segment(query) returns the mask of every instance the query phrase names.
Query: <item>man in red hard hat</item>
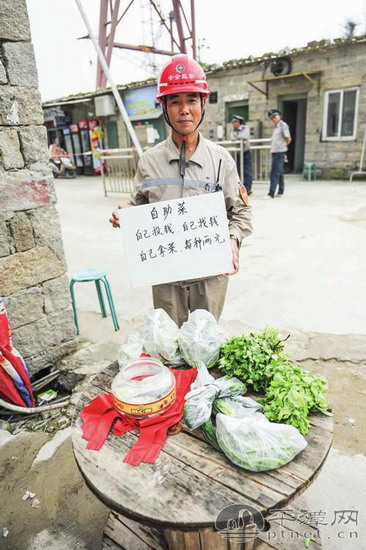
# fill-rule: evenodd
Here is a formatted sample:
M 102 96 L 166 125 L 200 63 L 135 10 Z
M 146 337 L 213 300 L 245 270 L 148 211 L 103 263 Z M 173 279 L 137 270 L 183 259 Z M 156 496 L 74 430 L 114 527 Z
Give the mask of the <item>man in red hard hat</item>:
M 161 103 L 165 119 L 172 131 L 168 138 L 145 152 L 140 159 L 135 179 L 136 191 L 131 200 L 130 205 L 138 205 L 207 193 L 222 190 L 224 194 L 231 240 L 233 263 L 233 270 L 229 275 L 237 273 L 239 266 L 239 250 L 243 238 L 251 233 L 251 210 L 245 188 L 240 183 L 235 162 L 229 153 L 222 147 L 204 138 L 198 129 L 204 117 L 206 103 L 209 93 L 206 76 L 198 63 L 185 54 L 179 54 L 172 57 L 162 70 L 157 82 L 157 99 Z M 154 308 L 163 308 L 179 326 L 188 318 L 189 312 L 198 309 L 206 309 L 219 319 L 223 308 L 228 282 L 227 274 L 207 278 L 156 285 L 152 287 Z M 113 227 L 119 227 L 118 211 L 114 211 L 110 220 Z

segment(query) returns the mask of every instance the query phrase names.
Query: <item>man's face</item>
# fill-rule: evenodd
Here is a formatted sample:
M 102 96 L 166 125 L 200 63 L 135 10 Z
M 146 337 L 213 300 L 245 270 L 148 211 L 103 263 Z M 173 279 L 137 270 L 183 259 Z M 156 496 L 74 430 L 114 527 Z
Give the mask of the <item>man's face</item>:
M 271 117 L 272 124 L 273 123 L 275 125 L 279 122 L 281 118 L 279 114 L 277 114 Z
M 199 124 L 202 116 L 202 112 L 207 98 L 203 98 L 201 103 L 201 94 L 197 93 L 179 93 L 170 95 L 167 98 L 166 104 L 167 112 L 170 122 L 175 130 L 182 135 L 188 135 L 194 132 Z
M 240 121 L 238 120 L 233 120 L 232 123 L 234 129 L 239 129 L 240 127 Z

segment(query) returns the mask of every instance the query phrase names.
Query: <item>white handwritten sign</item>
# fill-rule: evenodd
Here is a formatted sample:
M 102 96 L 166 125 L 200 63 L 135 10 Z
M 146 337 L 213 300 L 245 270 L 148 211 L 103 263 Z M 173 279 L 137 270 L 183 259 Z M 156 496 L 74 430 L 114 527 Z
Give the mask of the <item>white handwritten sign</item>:
M 233 270 L 231 249 L 224 198 L 222 191 L 213 193 L 158 202 L 119 210 L 120 223 L 126 261 L 132 288 L 211 276 L 227 273 Z

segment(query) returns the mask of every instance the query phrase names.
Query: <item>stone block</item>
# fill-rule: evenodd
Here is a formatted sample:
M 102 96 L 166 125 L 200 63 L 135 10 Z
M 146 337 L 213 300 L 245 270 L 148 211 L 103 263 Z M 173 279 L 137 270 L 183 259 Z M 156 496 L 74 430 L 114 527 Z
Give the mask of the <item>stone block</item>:
M 70 307 L 71 299 L 69 289 L 69 280 L 67 276 L 59 277 L 43 283 L 44 303 L 45 312 L 48 313 L 62 310 Z
M 65 253 L 62 239 L 60 238 L 57 240 L 55 240 L 48 243 L 48 247 L 52 250 L 58 259 L 62 262 L 65 267 L 65 272 L 67 268 L 67 265 Z
M 47 353 L 47 347 L 50 345 L 54 345 L 53 337 L 51 329 L 46 317 L 44 317 L 30 324 L 24 325 L 13 330 L 12 339 L 13 344 L 24 358 L 31 356 L 37 355 L 43 352 Z
M 29 215 L 30 220 L 32 224 L 35 240 L 38 246 L 41 246 L 53 241 L 60 239 L 61 235 L 61 231 L 58 213 L 54 205 L 48 205 L 32 210 Z
M 48 164 L 47 132 L 46 127 L 42 125 L 43 126 L 32 126 L 20 128 L 19 135 L 22 153 L 26 164 L 31 164 L 39 162 Z
M 32 225 L 27 215 L 23 212 L 18 212 L 13 218 L 10 223 L 10 227 L 14 242 L 16 251 L 21 252 L 28 250 L 35 247 L 35 241 L 33 235 Z
M 0 257 L 8 256 L 10 254 L 10 250 L 11 236 L 8 229 L 7 223 L 4 221 L 0 221 Z
M 65 266 L 48 247 L 42 247 L 38 248 L 34 248 L 25 252 L 22 252 L 0 259 L 0 296 L 8 296 L 48 280 L 64 275 L 65 271 Z
M 68 308 L 54 313 L 49 314 L 47 317 L 50 329 L 50 333 L 52 333 L 52 340 L 53 344 L 57 345 L 63 342 L 71 339 L 76 337 L 76 328 L 74 322 L 73 312 L 70 304 Z
M 51 348 L 62 345 L 62 343 L 74 340 L 76 337 L 76 331 L 71 308 L 61 312 L 44 317 L 30 324 L 19 327 L 13 331 L 13 337 L 12 335 L 13 344 L 16 348 L 27 361 L 36 356 L 40 356 L 47 357 Z M 54 350 L 52 357 L 56 355 Z
M 0 203 L 2 209 L 11 211 L 26 210 L 56 202 L 56 198 L 52 176 L 42 176 L 42 174 L 24 169 L 16 172 L 10 172 L 4 173 L 0 179 Z
M 41 98 L 38 89 L 34 88 L 29 88 L 18 86 L 0 86 L 0 125 L 11 126 L 38 124 L 43 124 L 44 120 L 41 104 Z
M 5 170 L 18 169 L 24 167 L 24 162 L 23 157 L 20 150 L 20 145 L 17 131 L 12 128 L 7 128 L 0 131 L 0 164 L 2 161 Z
M 3 84 L 7 84 L 8 82 L 6 71 L 4 66 L 0 58 L 0 85 Z
M 0 222 L 5 221 L 7 221 L 12 219 L 14 215 L 14 212 L 10 210 L 7 210 L 0 208 Z M 2 204 L 1 199 L 1 193 L 0 196 L 0 204 Z
M 36 65 L 36 61 L 32 44 L 24 42 L 3 43 L 3 56 L 5 61 L 9 83 L 15 86 L 34 87 L 38 87 L 38 78 Z
M 44 316 L 43 307 L 44 300 L 41 288 L 37 286 L 7 297 L 4 300 L 7 311 L 10 326 L 13 330 L 19 327 L 33 322 L 43 317 Z
M 0 5 L 0 41 L 27 41 L 31 40 L 31 36 L 27 9 L 25 0 L 1 0 Z
M 56 364 L 57 361 L 72 353 L 76 351 L 78 346 L 78 340 L 74 338 L 70 340 L 62 343 L 58 345 L 49 347 L 48 349 L 41 352 L 30 357 L 25 357 L 23 356 L 26 361 L 32 375 L 45 368 L 52 367 Z

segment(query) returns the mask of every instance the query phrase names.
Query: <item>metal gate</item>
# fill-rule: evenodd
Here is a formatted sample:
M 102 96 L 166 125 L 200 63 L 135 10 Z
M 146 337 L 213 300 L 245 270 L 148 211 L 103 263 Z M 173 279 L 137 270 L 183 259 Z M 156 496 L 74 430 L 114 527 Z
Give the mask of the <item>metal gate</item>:
M 253 183 L 267 182 L 269 179 L 269 175 L 271 167 L 271 157 L 270 153 L 271 145 L 271 138 L 262 138 L 258 139 L 250 139 L 250 148 L 252 155 Z M 226 148 L 230 153 L 236 162 L 238 169 L 239 176 L 241 181 L 244 181 L 243 144 L 242 140 L 235 141 L 220 141 L 216 143 Z
M 100 151 L 102 164 L 102 176 L 104 191 L 104 195 L 108 197 L 108 193 L 130 193 L 134 192 L 134 178 L 137 166 L 137 160 L 135 148 L 125 148 L 123 149 L 110 149 Z

